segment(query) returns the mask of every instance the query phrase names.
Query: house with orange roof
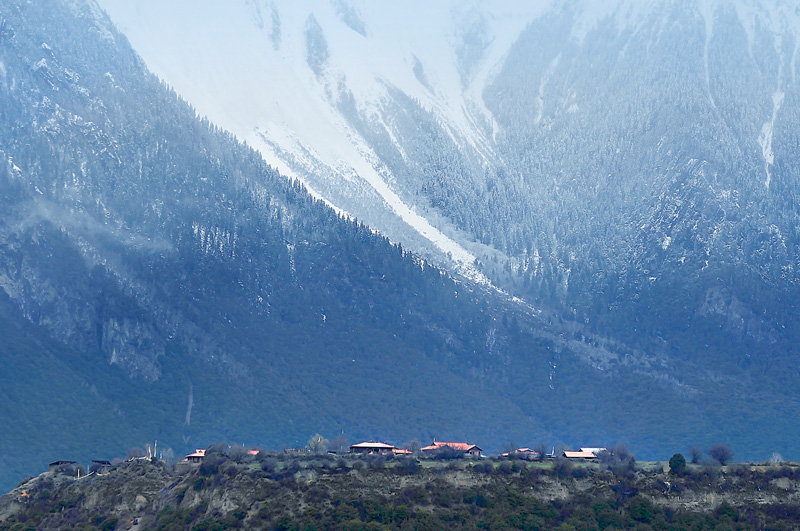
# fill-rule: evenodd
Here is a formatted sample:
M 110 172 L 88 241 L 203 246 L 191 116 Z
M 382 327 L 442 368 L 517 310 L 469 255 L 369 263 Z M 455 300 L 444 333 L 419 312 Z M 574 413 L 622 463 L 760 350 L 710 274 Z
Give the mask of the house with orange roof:
M 596 459 L 597 455 L 592 452 L 576 451 L 566 451 L 566 449 L 563 453 L 564 457 L 568 459 Z
M 434 456 L 437 451 L 441 451 L 447 448 L 455 450 L 464 454 L 464 456 L 473 457 L 481 457 L 482 449 L 476 445 L 462 442 L 443 442 L 434 440 L 432 445 L 421 448 L 421 452 L 430 456 Z
M 600 453 L 607 451 L 605 447 L 581 447 L 579 451 L 564 451 L 563 456 L 568 459 L 597 459 Z

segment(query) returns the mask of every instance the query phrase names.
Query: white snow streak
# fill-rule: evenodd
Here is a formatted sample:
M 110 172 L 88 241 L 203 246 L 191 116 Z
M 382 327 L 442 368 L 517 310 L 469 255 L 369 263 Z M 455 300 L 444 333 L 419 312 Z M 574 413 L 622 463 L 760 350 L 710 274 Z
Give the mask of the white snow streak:
M 540 123 L 543 117 L 544 111 L 544 93 L 547 82 L 549 81 L 559 64 L 561 56 L 559 53 L 552 61 L 543 75 L 539 85 L 537 101 L 538 107 L 537 116 L 535 120 L 536 125 Z
M 190 382 L 190 387 L 188 396 L 188 400 L 186 413 L 185 418 L 185 426 L 190 426 L 191 419 L 191 415 L 194 403 L 193 398 L 193 387 Z
M 495 121 L 484 105 L 481 92 L 505 54 L 530 19 L 552 0 L 542 0 L 540 8 L 522 0 L 505 0 L 488 19 L 493 36 L 470 86 L 464 89 L 455 59 L 453 12 L 466 9 L 459 1 L 386 3 L 356 0 L 350 2 L 366 26 L 366 38 L 342 23 L 331 3 L 308 0 L 276 0 L 272 4 L 280 18 L 281 46 L 277 51 L 267 29 L 254 18 L 252 8 L 243 0 L 228 3 L 146 0 L 133 3 L 121 0 L 100 0 L 151 68 L 211 120 L 261 150 L 266 160 L 288 176 L 301 179 L 317 198 L 325 190 L 336 189 L 344 197 L 365 196 L 364 184 L 368 185 L 396 215 L 474 277 L 474 256 L 402 201 L 390 184 L 394 179 L 360 135 L 349 124 L 337 104 L 350 94 L 361 119 L 378 119 L 392 87 L 400 90 L 436 116 L 457 144 L 488 157 L 492 155 L 492 135 L 497 133 Z M 319 77 L 306 66 L 305 22 L 312 13 L 322 29 L 330 57 Z M 421 84 L 413 73 L 414 57 L 419 58 L 433 91 Z M 392 123 L 382 122 L 393 138 Z M 325 193 L 328 204 L 339 202 Z M 351 212 L 362 219 L 364 212 Z
M 395 214 L 416 231 L 434 244 L 456 264 L 461 272 L 474 280 L 484 283 L 489 283 L 487 279 L 474 268 L 475 256 L 470 253 L 430 224 L 428 220 L 418 214 L 402 201 L 400 197 L 392 190 L 375 168 L 378 164 L 377 157 L 349 128 L 346 124 L 340 123 L 339 128 L 349 131 L 350 135 L 340 137 L 323 152 L 316 151 L 312 154 L 315 161 L 307 160 L 302 164 L 308 168 L 313 167 L 314 162 L 320 162 L 331 168 L 341 168 L 338 173 L 342 174 L 351 169 L 361 178 L 365 180 Z M 251 138 L 251 144 L 268 149 L 263 139 Z M 297 174 L 288 165 L 279 168 L 290 175 Z M 359 150 L 359 153 L 350 153 L 354 150 Z
M 782 38 L 779 34 L 775 39 L 775 48 L 780 58 L 776 91 L 772 94 L 773 110 L 770 120 L 764 123 L 758 141 L 762 149 L 762 153 L 765 163 L 765 171 L 766 175 L 765 186 L 769 188 L 771 181 L 771 168 L 774 164 L 773 139 L 774 128 L 777 116 L 784 100 L 785 94 L 781 89 L 783 82 L 783 55 L 781 51 Z
M 774 163 L 774 154 L 772 146 L 774 127 L 777 115 L 784 99 L 784 93 L 780 90 L 776 90 L 773 94 L 772 98 L 773 102 L 773 110 L 771 120 L 764 123 L 758 141 L 762 149 L 762 153 L 765 163 L 765 171 L 766 175 L 765 186 L 769 188 L 771 181 L 771 168 Z
M 716 106 L 711 89 L 709 63 L 709 48 L 713 33 L 713 26 L 714 6 L 710 4 L 705 4 L 700 7 L 705 21 L 705 34 L 704 57 L 705 78 L 707 94 L 713 109 L 717 107 Z

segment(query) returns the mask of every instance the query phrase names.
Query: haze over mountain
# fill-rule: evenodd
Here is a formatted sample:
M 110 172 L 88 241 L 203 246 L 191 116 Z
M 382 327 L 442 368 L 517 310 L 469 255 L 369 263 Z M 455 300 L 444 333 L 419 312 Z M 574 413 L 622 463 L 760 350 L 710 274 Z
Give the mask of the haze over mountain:
M 314 432 L 370 438 L 454 437 L 497 445 L 508 439 L 582 444 L 627 441 L 640 456 L 663 456 L 686 446 L 725 440 L 744 458 L 763 458 L 774 450 L 792 457 L 798 408 L 797 320 L 799 122 L 796 71 L 800 14 L 786 3 L 719 2 L 485 3 L 264 2 L 101 2 L 134 48 L 92 0 L 4 1 L 0 2 L 0 306 L 3 318 L 1 397 L 4 430 L 0 436 L 0 480 L 6 485 L 52 458 L 101 458 L 134 441 L 158 439 L 178 451 L 221 440 L 268 445 L 301 444 Z M 487 281 L 520 298 L 515 300 L 486 286 Z M 287 174 L 309 185 L 319 202 Z M 260 151 L 244 147 L 221 126 Z

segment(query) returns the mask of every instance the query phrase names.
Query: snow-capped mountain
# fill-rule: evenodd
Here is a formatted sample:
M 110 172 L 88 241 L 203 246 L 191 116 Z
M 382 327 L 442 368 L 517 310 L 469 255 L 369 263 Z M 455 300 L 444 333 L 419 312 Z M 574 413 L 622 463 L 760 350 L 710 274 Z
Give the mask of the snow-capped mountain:
M 310 432 L 348 433 L 355 437 L 430 438 L 426 425 L 440 433 L 531 431 L 535 424 L 507 393 L 503 375 L 491 384 L 484 374 L 504 372 L 504 364 L 489 365 L 476 354 L 489 336 L 493 346 L 519 340 L 522 331 L 496 319 L 500 311 L 444 274 L 355 221 L 347 220 L 266 165 L 260 155 L 209 121 L 199 119 L 192 108 L 152 74 L 92 1 L 0 1 L 0 367 L 0 490 L 62 457 L 84 460 L 123 453 L 130 445 L 153 439 L 181 454 L 189 446 L 227 439 L 275 447 L 304 444 Z M 546 346 L 528 335 L 516 348 L 502 352 L 506 361 Z M 535 364 L 541 393 L 549 390 L 544 356 Z M 422 411 L 431 421 L 398 422 L 398 412 L 411 417 Z
M 419 111 L 469 160 L 457 162 L 477 179 L 467 186 L 486 186 L 481 170 L 490 171 L 507 163 L 508 153 L 498 154 L 504 143 L 497 138 L 509 129 L 487 105 L 485 94 L 505 66 L 522 33 L 543 20 L 569 12 L 569 22 L 558 29 L 566 46 L 541 73 L 519 83 L 524 97 L 544 105 L 561 104 L 568 113 L 580 108 L 580 94 L 548 94 L 562 102 L 544 101 L 548 78 L 571 47 L 580 49 L 590 32 L 611 26 L 620 36 L 647 32 L 680 10 L 678 20 L 701 17 L 705 38 L 706 77 L 710 76 L 707 50 L 718 14 L 733 11 L 745 30 L 751 47 L 766 33 L 789 42 L 799 27 L 800 13 L 787 2 L 710 0 L 690 3 L 627 0 L 614 2 L 584 1 L 411 2 L 239 0 L 228 2 L 179 2 L 99 0 L 150 67 L 210 119 L 260 149 L 267 161 L 288 175 L 299 178 L 331 204 L 421 252 L 433 248 L 450 254 L 457 264 L 470 270 L 476 256 L 495 254 L 475 230 L 437 207 L 436 202 L 415 192 L 402 173 L 418 170 L 419 149 L 406 139 L 417 123 L 403 123 L 406 114 Z M 766 119 L 760 139 L 766 166 L 772 165 L 772 122 Z M 775 113 L 780 109 L 781 89 L 775 85 Z
M 102 3 L 154 72 L 166 80 L 203 114 L 262 151 L 266 160 L 288 175 L 297 177 L 332 204 L 398 240 L 424 250 L 427 245 L 449 254 L 461 266 L 471 267 L 475 256 L 453 237 L 454 228 L 422 212 L 422 206 L 405 197 L 396 177 L 372 146 L 364 130 L 377 128 L 391 139 L 398 126 L 387 108 L 396 103 L 395 92 L 415 101 L 443 123 L 460 146 L 488 158 L 493 156 L 492 119 L 480 96 L 490 74 L 527 22 L 520 15 L 527 2 L 511 2 L 490 14 L 477 2 L 402 3 L 239 0 L 232 2 L 106 2 Z M 396 148 L 402 153 L 404 145 L 395 139 Z
M 411 2 L 238 0 L 231 2 L 100 1 L 150 67 L 205 115 L 259 149 L 269 163 L 307 184 L 318 196 L 403 245 L 477 279 L 488 279 L 532 302 L 558 308 L 586 323 L 612 319 L 617 308 L 628 317 L 641 299 L 660 313 L 664 294 L 677 290 L 693 293 L 682 311 L 687 316 L 710 311 L 733 323 L 731 301 L 742 301 L 748 315 L 771 315 L 744 284 L 767 282 L 783 297 L 798 285 L 795 242 L 797 204 L 783 204 L 796 188 L 794 179 L 798 158 L 793 142 L 798 123 L 797 49 L 800 42 L 800 8 L 781 0 L 462 2 Z M 738 329 L 774 330 L 782 310 L 770 317 L 753 317 L 759 324 Z M 730 301 L 721 307 L 706 304 L 718 288 Z M 752 273 L 753 279 L 730 280 L 729 267 Z

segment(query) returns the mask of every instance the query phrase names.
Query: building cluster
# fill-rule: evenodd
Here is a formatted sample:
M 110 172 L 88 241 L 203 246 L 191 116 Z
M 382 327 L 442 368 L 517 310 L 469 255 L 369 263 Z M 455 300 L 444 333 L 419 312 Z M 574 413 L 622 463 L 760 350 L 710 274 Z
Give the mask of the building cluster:
M 556 455 L 555 448 L 542 456 L 537 451 L 524 447 L 513 451 L 500 454 L 501 457 L 509 457 L 533 460 L 543 458 L 551 458 L 561 457 L 567 459 L 588 460 L 597 459 L 599 455 L 608 449 L 601 447 L 582 447 L 577 451 L 565 450 L 560 453 L 560 455 Z
M 432 444 L 419 449 L 419 456 L 423 458 L 434 458 L 446 455 L 452 457 L 479 458 L 483 457 L 481 448 L 477 445 L 463 442 L 444 442 L 434 440 Z M 350 455 L 389 455 L 402 456 L 415 454 L 411 450 L 400 448 L 387 443 L 376 441 L 365 441 L 349 446 Z M 607 450 L 603 447 L 582 447 L 577 451 L 566 450 L 556 456 L 555 449 L 541 457 L 542 458 L 550 458 L 561 457 L 566 459 L 585 460 L 597 459 L 600 453 Z M 511 452 L 502 453 L 499 457 L 508 457 L 532 460 L 541 458 L 540 453 L 530 448 L 524 447 Z M 205 454 L 205 449 L 197 449 L 194 453 L 188 454 L 184 461 L 191 463 L 201 463 Z M 249 450 L 250 455 L 257 455 L 259 450 Z M 291 453 L 300 453 L 300 450 L 286 450 Z
M 482 458 L 482 450 L 478 445 L 462 442 L 444 442 L 434 440 L 432 444 L 419 449 L 419 456 L 423 458 L 451 457 Z M 582 447 L 577 451 L 565 450 L 557 456 L 554 450 L 542 456 L 536 451 L 526 447 L 510 452 L 502 453 L 499 457 L 509 457 L 529 460 L 560 457 L 573 460 L 588 460 L 597 459 L 600 453 L 607 450 L 602 447 Z M 412 450 L 400 448 L 393 445 L 376 441 L 365 441 L 349 446 L 349 453 L 353 455 L 383 455 L 408 456 L 413 455 Z M 202 463 L 206 454 L 206 449 L 197 449 L 186 456 L 181 462 L 188 465 Z M 112 463 L 104 460 L 93 460 L 89 475 L 107 473 L 112 467 Z M 64 467 L 76 467 L 76 461 L 56 461 L 49 464 L 49 471 L 55 472 Z M 259 454 L 259 450 L 251 449 L 247 451 L 250 455 L 255 456 Z M 299 450 L 286 450 L 291 453 L 299 453 Z M 142 457 L 129 459 L 149 459 L 149 457 Z
M 458 453 L 466 457 L 481 457 L 482 449 L 476 445 L 462 442 L 442 442 L 434 440 L 432 444 L 428 446 L 420 448 L 420 455 L 433 457 L 439 453 L 448 452 Z M 389 444 L 373 441 L 368 441 L 356 444 L 350 446 L 350 453 L 355 454 L 384 454 L 405 455 L 411 455 L 413 452 L 407 449 L 401 449 Z

